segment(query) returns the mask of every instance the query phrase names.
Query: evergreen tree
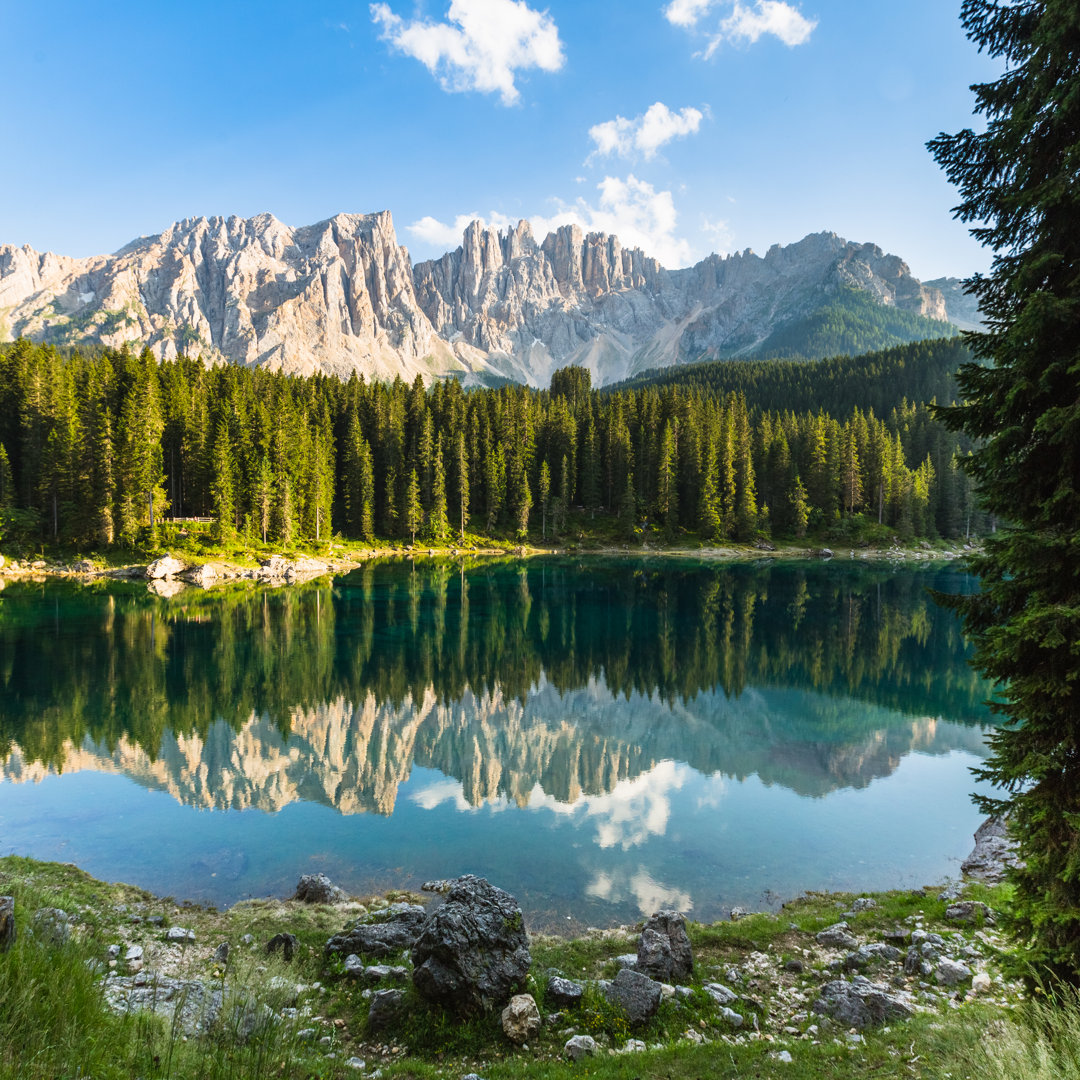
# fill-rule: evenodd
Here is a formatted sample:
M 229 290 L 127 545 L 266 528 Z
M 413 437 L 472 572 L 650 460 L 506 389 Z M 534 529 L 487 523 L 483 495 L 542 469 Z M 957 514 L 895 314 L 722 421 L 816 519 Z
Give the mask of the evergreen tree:
M 220 543 L 230 538 L 234 531 L 234 519 L 236 509 L 234 479 L 234 465 L 231 440 L 227 423 L 222 419 L 218 423 L 214 439 L 212 452 L 213 478 L 211 482 L 211 511 L 214 517 L 213 534 L 215 540 Z
M 416 534 L 423 524 L 423 509 L 420 498 L 420 485 L 416 470 L 414 469 L 410 471 L 405 491 L 404 500 L 401 515 L 401 519 L 404 529 L 410 536 L 410 542 L 415 544 Z
M 460 543 L 464 543 L 467 523 L 470 498 L 469 479 L 470 473 L 464 433 L 459 431 L 457 439 L 456 456 L 456 482 L 458 494 L 459 536 Z
M 551 487 L 550 474 L 550 470 L 546 459 L 541 465 L 539 484 L 539 495 L 542 514 L 542 540 L 546 541 L 546 535 L 547 513 Z
M 993 753 L 977 775 L 994 783 L 1001 796 L 977 799 L 985 811 L 1006 814 L 1025 866 L 1012 873 L 1015 892 L 1007 925 L 1024 947 L 1032 981 L 1049 976 L 1080 984 L 1080 657 L 1080 544 L 1080 200 L 1080 10 L 1074 0 L 963 0 L 962 21 L 969 38 L 1008 67 L 997 81 L 975 86 L 976 111 L 986 117 L 986 130 L 938 136 L 929 147 L 963 197 L 956 216 L 976 224 L 971 233 L 995 252 L 990 273 L 967 283 L 987 318 L 987 331 L 966 336 L 975 356 L 988 366 L 964 365 L 958 378 L 965 404 L 942 413 L 949 427 L 985 441 L 968 460 L 986 508 L 1009 522 L 971 563 L 982 582 L 979 594 L 951 599 L 975 642 L 977 667 L 1005 689 L 994 707 L 1005 721 L 989 738 Z
M 444 540 L 449 532 L 449 524 L 447 516 L 447 508 L 445 470 L 441 439 L 441 435 L 437 438 L 432 473 L 432 482 L 431 505 L 427 517 L 426 535 L 430 539 L 437 542 Z

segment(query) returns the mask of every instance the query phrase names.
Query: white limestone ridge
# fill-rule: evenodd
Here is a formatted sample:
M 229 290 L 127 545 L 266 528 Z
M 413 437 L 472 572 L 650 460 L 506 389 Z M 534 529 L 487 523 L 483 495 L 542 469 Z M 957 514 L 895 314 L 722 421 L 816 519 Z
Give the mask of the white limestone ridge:
M 902 260 L 870 244 L 853 244 L 831 233 L 819 233 L 760 257 L 749 251 L 726 257 L 712 255 L 688 269 L 667 270 L 639 249 L 624 249 L 617 237 L 563 225 L 538 244 L 524 220 L 502 233 L 473 221 L 456 251 L 415 265 L 397 240 L 390 212 L 363 215 L 342 214 L 310 226 L 292 229 L 267 213 L 247 218 L 191 218 L 107 255 L 78 259 L 0 244 L 0 341 L 21 337 L 59 344 L 147 345 L 161 359 L 183 354 L 294 373 L 362 374 L 370 378 L 456 375 L 472 382 L 499 376 L 543 387 L 554 369 L 575 362 L 590 368 L 598 385 L 692 358 L 751 351 L 787 320 L 818 308 L 844 286 L 864 290 L 880 303 L 937 320 L 948 319 L 942 292 L 919 283 Z

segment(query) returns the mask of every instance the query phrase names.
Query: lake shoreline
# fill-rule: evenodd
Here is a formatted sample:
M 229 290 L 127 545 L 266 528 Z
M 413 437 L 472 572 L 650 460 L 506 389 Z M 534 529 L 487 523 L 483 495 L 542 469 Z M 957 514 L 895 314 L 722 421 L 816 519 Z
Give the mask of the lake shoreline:
M 554 558 L 582 558 L 659 559 L 735 563 L 759 563 L 763 561 L 797 561 L 871 563 L 904 566 L 915 564 L 950 563 L 961 564 L 980 549 L 975 545 L 954 545 L 937 549 L 925 541 L 918 547 L 816 547 L 792 544 L 777 546 L 728 545 L 691 548 L 606 546 L 584 548 L 574 545 L 559 547 L 507 546 L 434 548 L 421 545 L 406 547 L 364 547 L 336 554 L 333 549 L 319 555 L 246 551 L 241 558 L 194 557 L 163 551 L 148 561 L 116 561 L 114 556 L 89 555 L 69 562 L 45 559 L 8 559 L 0 554 L 0 588 L 4 581 L 62 579 L 90 582 L 101 580 L 147 580 L 151 582 L 172 579 L 207 588 L 222 582 L 243 581 L 277 585 L 299 583 L 330 575 L 346 574 L 378 559 L 414 560 L 419 559 L 475 560 Z M 181 566 L 167 573 L 154 571 L 155 566 L 170 559 Z

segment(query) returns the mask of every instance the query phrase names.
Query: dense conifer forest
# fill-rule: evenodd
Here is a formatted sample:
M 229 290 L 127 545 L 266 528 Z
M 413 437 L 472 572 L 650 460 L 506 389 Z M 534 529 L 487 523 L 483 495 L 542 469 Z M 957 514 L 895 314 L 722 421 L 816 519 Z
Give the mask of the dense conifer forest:
M 67 352 L 21 340 L 0 350 L 0 510 L 3 540 L 102 547 L 145 543 L 168 517 L 210 517 L 216 541 L 288 544 L 331 537 L 451 543 L 468 535 L 551 542 L 595 534 L 623 540 L 753 541 L 763 536 L 798 538 L 815 531 L 856 542 L 891 528 L 903 538 L 963 536 L 986 527 L 960 463 L 970 445 L 933 420 L 928 400 L 952 400 L 951 373 L 964 357 L 961 342 L 951 339 L 821 362 L 728 362 L 683 369 L 663 384 L 596 391 L 583 368 L 558 370 L 546 392 L 515 385 L 467 392 L 458 382 L 370 383 L 360 378 L 298 377 L 184 358 L 159 364 L 148 351 Z

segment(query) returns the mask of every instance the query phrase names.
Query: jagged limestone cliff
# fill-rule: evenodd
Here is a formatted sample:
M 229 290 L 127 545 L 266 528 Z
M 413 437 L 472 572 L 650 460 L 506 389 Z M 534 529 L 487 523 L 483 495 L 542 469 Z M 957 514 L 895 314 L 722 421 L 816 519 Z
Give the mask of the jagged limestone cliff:
M 598 385 L 684 360 L 749 352 L 783 325 L 821 307 L 844 288 L 859 288 L 884 305 L 936 320 L 947 319 L 941 292 L 918 283 L 900 258 L 823 232 L 786 247 L 775 246 L 762 258 L 749 251 L 725 258 L 714 255 L 687 269 L 667 270 L 639 249 L 624 249 L 616 237 L 563 226 L 538 243 L 526 221 L 501 233 L 473 221 L 456 251 L 415 266 L 398 241 L 389 212 L 343 215 L 295 230 L 271 216 L 189 219 L 107 256 L 74 259 L 0 244 L 0 341 L 20 335 L 57 344 L 148 345 L 160 359 L 183 354 L 304 374 L 319 371 L 345 376 L 354 371 L 376 378 L 451 375 L 477 380 L 503 377 L 545 386 L 554 368 L 576 362 L 590 368 Z

